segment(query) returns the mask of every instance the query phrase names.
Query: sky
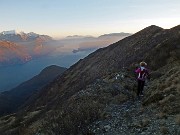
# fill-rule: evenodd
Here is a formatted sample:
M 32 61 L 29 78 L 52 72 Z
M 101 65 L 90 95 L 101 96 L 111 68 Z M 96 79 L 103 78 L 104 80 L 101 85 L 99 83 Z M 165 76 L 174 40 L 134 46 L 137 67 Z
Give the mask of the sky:
M 34 32 L 40 34 L 45 34 L 51 36 L 55 38 L 59 38 L 71 35 L 87 35 L 98 36 L 103 34 L 125 32 L 134 33 L 148 26 L 152 25 L 156 25 L 167 29 L 175 26 L 180 24 L 180 0 L 0 0 L 0 31 L 13 30 L 17 30 L 27 32 Z

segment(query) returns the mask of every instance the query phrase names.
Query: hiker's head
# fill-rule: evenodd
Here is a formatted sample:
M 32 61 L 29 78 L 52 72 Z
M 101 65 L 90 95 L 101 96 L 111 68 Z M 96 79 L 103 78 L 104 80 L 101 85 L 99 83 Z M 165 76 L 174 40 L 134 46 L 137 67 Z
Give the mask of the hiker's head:
M 140 66 L 144 67 L 147 66 L 147 63 L 143 62 L 140 62 Z

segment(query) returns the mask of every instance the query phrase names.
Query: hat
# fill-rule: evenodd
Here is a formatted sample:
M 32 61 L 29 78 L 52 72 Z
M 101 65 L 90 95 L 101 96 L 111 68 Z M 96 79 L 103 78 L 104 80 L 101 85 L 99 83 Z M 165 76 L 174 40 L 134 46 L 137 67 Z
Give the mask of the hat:
M 144 66 L 142 67 L 147 66 L 147 63 L 145 62 L 140 62 L 140 66 Z

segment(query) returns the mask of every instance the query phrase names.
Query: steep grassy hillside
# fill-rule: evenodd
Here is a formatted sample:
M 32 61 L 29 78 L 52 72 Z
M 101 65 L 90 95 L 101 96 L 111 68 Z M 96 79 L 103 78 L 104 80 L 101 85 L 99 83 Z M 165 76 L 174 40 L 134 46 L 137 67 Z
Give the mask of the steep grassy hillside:
M 157 134 L 166 133 L 170 132 L 170 134 L 178 133 L 178 120 L 175 124 L 174 117 L 179 117 L 179 76 L 180 50 L 179 52 L 180 38 L 180 26 L 177 26 L 171 29 L 166 30 L 156 26 L 150 26 L 136 33 L 135 34 L 109 46 L 98 50 L 78 62 L 67 70 L 63 75 L 59 77 L 50 84 L 42 89 L 41 92 L 34 96 L 32 102 L 19 113 L 1 118 L 1 124 L 0 129 L 4 134 L 13 133 L 28 134 L 42 133 L 49 134 L 100 134 L 104 133 L 109 134 L 116 134 L 120 133 L 125 134 L 150 134 L 154 132 Z M 136 65 L 143 60 L 147 62 L 152 74 L 151 81 L 147 84 L 145 94 L 146 95 L 139 103 L 135 97 L 136 89 L 136 80 L 133 72 Z M 163 121 L 168 121 L 159 130 L 158 125 Z M 166 126 L 169 121 L 173 125 L 169 131 Z M 117 117 L 117 121 L 113 120 Z M 136 123 L 132 123 L 134 119 Z M 159 115 L 159 118 L 154 116 Z M 122 120 L 125 118 L 126 122 Z M 121 113 L 123 117 L 120 117 Z
M 27 101 L 29 97 L 36 93 L 46 85 L 55 79 L 57 76 L 62 74 L 66 69 L 66 68 L 59 67 L 54 65 L 52 65 L 42 70 L 41 73 L 29 80 L 21 84 L 15 88 L 12 89 L 12 90 L 0 93 L 0 115 L 3 115 L 15 112 L 17 109 Z

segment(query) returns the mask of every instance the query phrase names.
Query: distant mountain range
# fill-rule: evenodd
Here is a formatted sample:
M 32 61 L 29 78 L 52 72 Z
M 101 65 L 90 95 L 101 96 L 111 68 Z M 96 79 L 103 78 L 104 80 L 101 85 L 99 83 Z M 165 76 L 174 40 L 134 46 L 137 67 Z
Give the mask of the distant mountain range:
M 122 32 L 120 33 L 115 33 L 105 34 L 98 37 L 99 38 L 103 38 L 116 37 L 126 37 L 131 35 L 133 34 L 127 33 Z
M 51 54 L 55 55 L 54 50 L 56 54 L 63 53 L 63 49 L 65 50 L 69 50 L 68 47 L 71 48 L 71 52 L 78 53 L 76 52 L 87 51 L 92 51 L 101 47 L 108 46 L 106 45 L 110 44 L 130 35 L 132 34 L 127 33 L 122 33 L 106 34 L 101 36 L 97 38 L 92 36 L 81 36 L 79 35 L 69 36 L 63 39 L 59 40 L 55 40 L 51 37 L 47 35 L 40 35 L 33 32 L 27 33 L 21 32 L 17 32 L 14 30 L 10 30 L 12 31 L 4 31 L 0 33 L 0 67 L 3 66 L 22 64 L 28 62 L 33 59 L 36 59 L 37 57 L 41 57 L 45 55 Z M 56 51 L 59 50 L 60 52 Z
M 62 74 L 66 69 L 66 68 L 61 67 L 53 65 L 48 67 L 47 67 L 40 72 L 39 74 L 27 81 L 14 88 L 11 90 L 0 93 L 0 115 L 11 113 L 15 111 L 28 100 L 28 98 L 37 92 L 43 87 L 52 81 L 58 76 Z
M 45 35 L 40 35 L 33 32 L 28 33 L 20 32 L 19 33 L 14 30 L 10 30 L 12 31 L 4 31 L 0 33 L 0 40 L 7 41 L 16 42 L 33 41 L 37 40 L 46 41 L 51 40 L 53 39 L 49 36 Z
M 122 32 L 120 33 L 111 33 L 98 36 L 100 37 L 89 36 L 91 35 L 84 36 L 78 35 L 68 36 L 64 39 L 91 39 L 104 38 L 117 37 L 126 37 L 132 35 L 131 33 L 126 33 Z
M 46 46 L 47 42 L 52 41 L 52 38 L 46 35 L 40 35 L 32 32 L 28 33 L 26 33 L 22 32 L 18 33 L 14 30 L 10 31 L 5 31 L 0 33 L 0 66 L 4 66 L 18 64 L 22 64 L 27 62 L 33 59 L 34 58 L 47 54 L 49 51 L 48 52 L 48 47 Z
M 64 38 L 67 39 L 83 39 L 87 38 L 92 39 L 96 37 L 94 37 L 89 35 L 85 36 L 79 35 L 75 35 L 71 36 L 68 36 Z
M 92 51 L 97 49 L 100 48 L 108 46 L 108 45 L 116 42 L 133 34 L 127 33 L 122 32 L 120 33 L 115 33 L 105 34 L 98 37 L 86 36 L 85 37 L 76 35 L 71 37 L 73 37 L 73 39 L 80 39 L 85 41 L 82 44 L 81 42 L 78 48 L 73 50 L 74 53 L 88 51 L 88 50 L 92 50 Z

